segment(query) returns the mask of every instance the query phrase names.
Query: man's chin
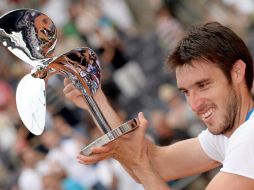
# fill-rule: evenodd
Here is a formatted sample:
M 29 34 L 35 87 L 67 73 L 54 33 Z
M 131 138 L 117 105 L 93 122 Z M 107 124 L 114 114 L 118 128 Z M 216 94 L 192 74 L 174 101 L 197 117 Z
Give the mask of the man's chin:
M 223 131 L 217 129 L 213 129 L 215 128 L 211 126 L 206 126 L 208 127 L 208 131 L 214 135 L 218 135 L 223 134 Z

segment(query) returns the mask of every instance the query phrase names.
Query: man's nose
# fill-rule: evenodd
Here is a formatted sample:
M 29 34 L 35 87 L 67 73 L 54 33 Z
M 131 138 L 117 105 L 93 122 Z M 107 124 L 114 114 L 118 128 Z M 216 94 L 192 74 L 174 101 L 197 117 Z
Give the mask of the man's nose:
M 193 111 L 193 112 L 197 113 L 200 108 L 202 104 L 202 99 L 198 93 L 194 92 L 190 92 L 189 97 L 188 95 L 187 101 Z

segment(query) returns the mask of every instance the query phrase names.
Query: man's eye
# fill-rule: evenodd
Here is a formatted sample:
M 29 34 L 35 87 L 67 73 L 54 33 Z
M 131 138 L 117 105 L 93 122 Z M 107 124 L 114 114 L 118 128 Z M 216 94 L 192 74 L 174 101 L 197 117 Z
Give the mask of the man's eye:
M 200 85 L 199 83 L 199 88 L 202 89 L 206 89 L 208 87 L 208 83 L 201 83 Z
M 201 84 L 200 83 L 199 88 L 204 88 L 205 86 L 205 84 Z
M 182 91 L 182 93 L 186 96 L 188 96 L 188 91 Z

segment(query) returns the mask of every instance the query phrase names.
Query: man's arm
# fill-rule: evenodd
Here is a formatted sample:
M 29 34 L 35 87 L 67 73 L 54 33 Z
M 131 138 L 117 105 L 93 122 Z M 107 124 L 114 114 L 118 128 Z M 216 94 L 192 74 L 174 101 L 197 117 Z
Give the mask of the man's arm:
M 144 134 L 147 126 L 146 119 L 142 116 L 138 118 L 142 121 L 139 128 L 130 134 L 125 135 L 113 142 L 103 147 L 93 148 L 93 156 L 88 156 L 79 155 L 78 158 L 81 164 L 91 164 L 110 157 L 118 158 L 122 160 L 126 160 L 129 159 L 127 165 L 123 164 L 128 170 L 133 177 L 137 177 L 131 168 L 128 168 L 136 155 L 135 151 L 144 151 L 146 146 L 147 152 L 141 154 L 147 154 L 154 170 L 156 170 L 159 176 L 166 180 L 171 180 L 203 172 L 216 167 L 220 164 L 212 160 L 208 157 L 202 149 L 197 138 L 192 139 L 177 143 L 171 146 L 163 147 L 159 147 L 155 145 L 147 139 L 146 139 Z M 109 104 L 105 96 L 102 91 L 99 91 L 94 98 L 111 127 L 114 128 L 122 124 L 121 120 Z M 85 103 L 81 94 L 78 90 L 75 90 L 74 86 L 65 81 L 65 86 L 64 92 L 67 98 L 73 101 L 77 105 L 86 109 Z M 138 163 L 140 165 L 144 162 L 142 161 Z
M 142 168 L 137 168 L 137 169 L 133 171 L 136 177 L 137 175 L 139 180 L 139 181 L 143 186 L 145 190 L 170 190 L 170 187 L 169 187 L 158 173 L 158 172 L 155 171 L 153 167 L 149 164 L 150 165 L 145 166 L 145 168 L 143 164 Z
M 164 179 L 165 180 L 172 180 L 201 173 L 212 169 L 217 167 L 221 164 L 217 162 L 208 157 L 202 148 L 198 139 L 199 138 L 194 138 L 182 141 L 181 141 L 169 146 L 163 147 L 155 146 L 151 144 L 149 147 L 150 156 L 151 160 L 153 166 Z
M 162 190 L 170 190 L 169 186 L 164 182 L 170 180 L 182 178 L 183 177 L 201 173 L 208 170 L 212 169 L 220 165 L 220 163 L 214 161 L 209 158 L 203 151 L 201 147 L 197 138 L 181 141 L 171 146 L 163 147 L 159 147 L 151 144 L 147 146 L 153 149 L 147 160 L 144 156 L 141 164 L 132 168 L 131 172 L 138 178 L 139 182 L 143 184 L 144 188 L 147 190 L 161 189 Z M 214 188 L 210 190 L 215 190 Z
M 254 179 L 253 179 L 238 175 L 224 172 L 219 172 L 213 179 L 209 184 L 206 189 L 207 190 L 220 190 L 224 189 L 231 190 L 253 190 L 254 188 Z

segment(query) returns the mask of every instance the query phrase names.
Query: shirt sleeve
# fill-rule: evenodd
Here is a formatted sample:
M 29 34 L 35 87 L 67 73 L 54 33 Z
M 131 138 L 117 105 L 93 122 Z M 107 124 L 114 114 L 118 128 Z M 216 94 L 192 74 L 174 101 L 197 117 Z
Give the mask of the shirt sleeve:
M 206 129 L 207 130 L 202 131 L 198 136 L 198 138 L 200 142 L 201 146 L 204 151 L 210 158 L 219 162 L 222 163 L 223 159 L 224 149 L 223 151 L 223 139 L 220 138 L 220 136 L 216 136 L 212 134 Z M 220 145 L 221 143 L 222 145 Z
M 223 166 L 221 169 L 221 171 L 235 174 L 247 177 L 253 179 L 254 179 L 254 124 L 250 125 L 252 126 L 246 126 L 240 127 L 242 128 L 238 130 L 236 135 L 232 136 L 232 138 L 230 138 L 230 143 L 229 143 L 225 159 L 223 162 Z

